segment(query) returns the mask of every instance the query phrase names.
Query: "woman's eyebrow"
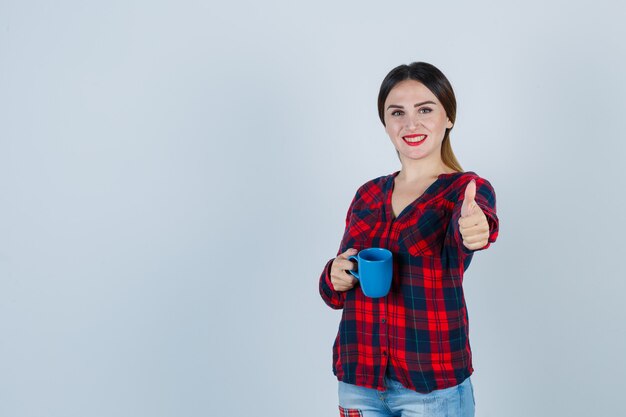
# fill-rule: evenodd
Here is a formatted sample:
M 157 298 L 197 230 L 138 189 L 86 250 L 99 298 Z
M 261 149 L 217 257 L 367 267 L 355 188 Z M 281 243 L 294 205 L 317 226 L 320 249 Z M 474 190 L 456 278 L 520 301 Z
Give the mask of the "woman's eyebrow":
M 426 101 L 422 102 L 414 104 L 414 107 L 418 107 L 425 104 L 431 104 L 436 105 L 436 103 L 432 101 Z M 394 108 L 403 109 L 404 107 L 400 105 L 398 105 L 390 104 L 387 109 Z

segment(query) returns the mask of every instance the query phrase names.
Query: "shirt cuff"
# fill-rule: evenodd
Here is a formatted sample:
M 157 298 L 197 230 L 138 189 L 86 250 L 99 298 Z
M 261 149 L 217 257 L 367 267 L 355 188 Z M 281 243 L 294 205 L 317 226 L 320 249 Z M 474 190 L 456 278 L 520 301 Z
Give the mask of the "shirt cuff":
M 325 303 L 330 307 L 334 309 L 339 309 L 343 308 L 344 301 L 345 297 L 345 293 L 336 291 L 333 286 L 330 277 L 330 272 L 333 262 L 335 258 L 328 261 L 324 269 L 320 278 L 319 289 L 320 294 Z

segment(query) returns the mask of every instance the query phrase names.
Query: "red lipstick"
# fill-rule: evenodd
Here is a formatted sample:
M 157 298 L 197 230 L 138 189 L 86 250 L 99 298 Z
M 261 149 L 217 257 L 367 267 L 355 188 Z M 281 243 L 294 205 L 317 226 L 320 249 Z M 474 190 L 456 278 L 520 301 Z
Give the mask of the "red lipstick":
M 406 144 L 410 146 L 418 146 L 422 144 L 425 140 L 427 137 L 427 135 L 417 134 L 410 134 L 412 135 L 407 135 L 402 137 Z M 423 137 L 423 139 L 419 141 L 409 141 L 419 137 Z

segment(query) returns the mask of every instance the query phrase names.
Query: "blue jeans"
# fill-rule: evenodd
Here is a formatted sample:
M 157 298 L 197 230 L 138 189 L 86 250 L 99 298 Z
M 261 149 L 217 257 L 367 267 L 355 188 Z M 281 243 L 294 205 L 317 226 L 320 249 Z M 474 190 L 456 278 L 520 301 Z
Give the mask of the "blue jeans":
M 475 406 L 472 382 L 469 377 L 460 384 L 449 388 L 434 391 L 424 394 L 406 388 L 399 382 L 385 376 L 386 391 L 381 391 L 349 384 L 339 381 L 339 404 L 342 416 L 369 417 L 473 417 Z

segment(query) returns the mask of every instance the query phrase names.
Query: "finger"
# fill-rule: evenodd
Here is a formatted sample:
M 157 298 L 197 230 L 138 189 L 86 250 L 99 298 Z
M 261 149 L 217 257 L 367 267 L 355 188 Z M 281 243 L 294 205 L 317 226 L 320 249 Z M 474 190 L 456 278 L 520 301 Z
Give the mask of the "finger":
M 353 285 L 357 281 L 355 277 L 347 273 L 341 273 L 334 276 L 336 281 L 339 283 L 346 285 Z
M 476 205 L 475 201 L 476 191 L 476 183 L 473 178 L 468 184 L 465 189 L 464 198 L 461 210 L 461 217 L 467 217 L 473 214 L 473 210 Z
M 338 291 L 345 291 L 355 286 L 356 280 L 354 277 L 351 278 L 339 276 L 332 276 L 331 279 L 332 285 L 333 283 L 333 288 Z M 346 274 L 341 274 L 344 275 Z
M 348 272 L 348 269 L 345 270 L 338 266 L 337 267 L 332 269 L 331 272 L 330 277 L 331 275 L 331 280 L 345 282 L 351 282 L 355 280 L 356 279 L 352 274 Z
M 469 228 L 477 226 L 488 227 L 488 222 L 486 217 L 484 216 L 471 216 L 464 218 L 460 218 L 458 222 L 460 228 L 468 229 Z
M 475 243 L 471 243 L 467 242 L 464 240 L 463 243 L 465 247 L 471 250 L 476 250 L 485 247 L 488 242 L 487 241 L 483 241 Z
M 489 230 L 488 228 L 478 227 L 474 227 L 472 228 L 466 229 L 462 229 L 460 230 L 462 239 L 466 240 L 478 236 L 489 236 Z
M 487 223 L 487 218 L 480 206 L 476 205 L 473 209 L 473 214 L 465 217 L 460 217 L 458 220 L 459 225 L 465 227 L 469 227 L 473 225 L 478 225 L 483 223 Z
M 481 242 L 486 243 L 488 240 L 489 234 L 484 232 L 475 235 L 467 236 L 463 236 L 463 241 L 469 243 L 469 244 L 473 244 Z
M 340 270 L 353 270 L 355 269 L 355 265 L 352 261 L 345 259 L 339 259 L 339 258 L 335 260 L 334 266 Z

